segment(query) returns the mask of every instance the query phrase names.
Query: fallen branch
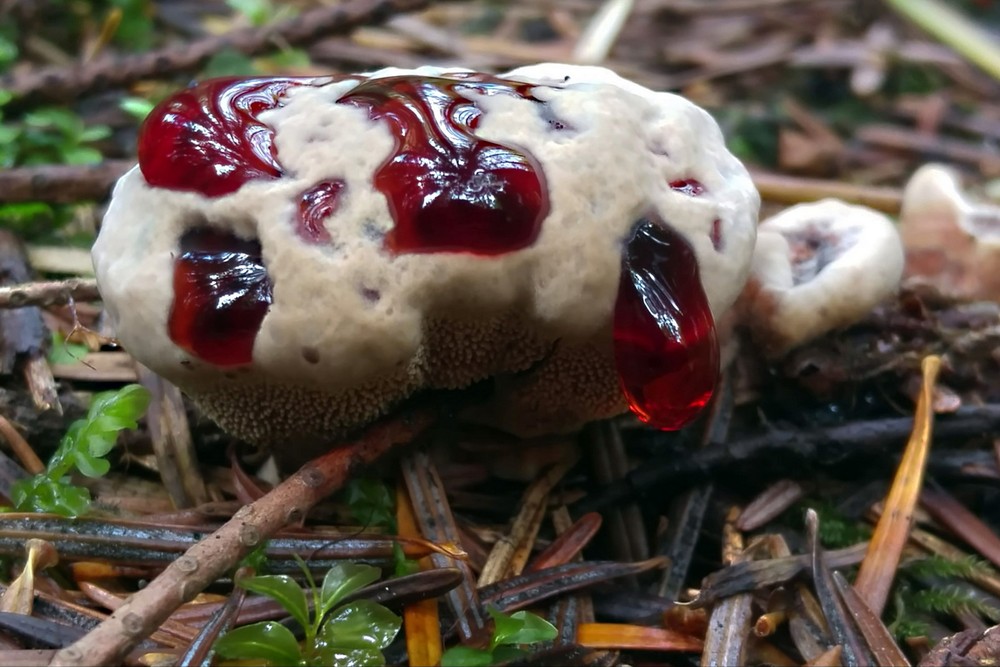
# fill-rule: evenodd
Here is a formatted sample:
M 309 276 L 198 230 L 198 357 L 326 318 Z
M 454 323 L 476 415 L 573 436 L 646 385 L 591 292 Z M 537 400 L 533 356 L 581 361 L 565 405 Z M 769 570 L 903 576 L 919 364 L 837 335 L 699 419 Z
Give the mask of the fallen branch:
M 64 305 L 73 301 L 97 301 L 100 297 L 96 281 L 92 279 L 71 279 L 63 281 L 50 281 L 23 283 L 7 287 L 0 287 L 0 309 L 6 309 L 38 306 L 43 307 L 55 305 Z
M 107 56 L 69 67 L 48 67 L 15 73 L 0 78 L 0 89 L 5 89 L 19 100 L 38 98 L 61 101 L 72 99 L 84 93 L 125 86 L 139 79 L 195 70 L 221 50 L 232 49 L 251 56 L 277 48 L 278 44 L 291 46 L 304 45 L 321 38 L 348 32 L 357 26 L 378 22 L 393 14 L 420 9 L 428 4 L 427 0 L 355 0 L 347 3 L 314 9 L 288 20 L 264 26 L 235 30 L 223 35 L 209 37 L 192 42 L 174 45 L 155 51 L 123 57 Z
M 859 451 L 874 454 L 892 454 L 892 448 L 907 440 L 913 427 L 913 419 L 908 417 L 853 422 L 822 429 L 774 430 L 762 435 L 727 443 L 713 443 L 682 458 L 673 457 L 668 460 L 650 460 L 621 479 L 597 489 L 587 497 L 570 507 L 576 517 L 632 500 L 650 489 L 670 485 L 674 488 L 683 488 L 732 470 L 746 471 L 750 466 L 764 462 L 771 470 L 783 470 L 786 465 L 805 464 L 820 466 L 834 464 Z M 995 432 L 1000 426 L 1000 403 L 959 408 L 954 414 L 941 416 L 935 426 L 937 441 L 970 438 Z
M 69 203 L 102 200 L 108 196 L 113 185 L 135 162 L 124 160 L 112 160 L 93 165 L 47 165 L 16 168 L 0 171 L 0 203 L 39 201 L 51 203 Z
M 373 462 L 399 443 L 408 442 L 432 423 L 432 417 L 424 412 L 377 425 L 360 439 L 332 450 L 307 464 L 259 500 L 243 507 L 223 526 L 193 546 L 173 562 L 145 588 L 133 594 L 109 617 L 77 642 L 57 652 L 50 664 L 62 666 L 119 664 L 128 652 L 151 633 L 177 609 L 235 566 L 248 553 L 290 523 L 300 521 L 313 506 L 337 490 L 363 467 Z
M 839 198 L 849 203 L 863 205 L 893 215 L 898 215 L 902 201 L 902 192 L 899 188 L 858 185 L 841 181 L 799 177 L 757 170 L 753 170 L 751 176 L 763 199 L 777 203 L 794 204 L 814 201 L 830 197 Z

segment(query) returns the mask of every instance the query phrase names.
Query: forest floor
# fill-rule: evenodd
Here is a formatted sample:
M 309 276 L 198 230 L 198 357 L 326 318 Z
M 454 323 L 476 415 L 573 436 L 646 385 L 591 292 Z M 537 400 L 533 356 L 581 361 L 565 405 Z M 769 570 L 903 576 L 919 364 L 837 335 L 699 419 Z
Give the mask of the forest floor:
M 0 0 L 0 495 L 8 501 L 0 520 L 0 664 L 292 664 L 576 664 L 993 665 L 1000 654 L 1000 151 L 1000 4 L 991 0 L 650 0 L 622 1 L 216 0 Z M 90 252 L 115 181 L 135 163 L 140 123 L 156 103 L 194 80 L 218 76 L 318 75 L 430 64 L 493 72 L 548 61 L 598 63 L 649 88 L 679 93 L 711 112 L 762 195 L 762 221 L 794 205 L 835 197 L 898 220 L 908 258 L 902 288 L 861 320 L 780 354 L 767 354 L 745 330 L 706 415 L 680 432 L 654 432 L 629 415 L 589 425 L 581 433 L 528 441 L 464 425 L 417 402 L 283 480 L 256 450 L 227 435 L 182 394 L 116 347 L 93 279 Z M 932 162 L 949 168 L 934 181 L 953 198 L 934 200 L 928 186 L 907 187 L 914 173 Z

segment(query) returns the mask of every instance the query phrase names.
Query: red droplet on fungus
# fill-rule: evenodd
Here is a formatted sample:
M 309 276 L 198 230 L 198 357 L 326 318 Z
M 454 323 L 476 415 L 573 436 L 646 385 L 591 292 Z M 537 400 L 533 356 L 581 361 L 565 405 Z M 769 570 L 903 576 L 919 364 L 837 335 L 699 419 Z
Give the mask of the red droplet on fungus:
M 175 260 L 173 279 L 174 296 L 168 319 L 169 336 L 176 345 L 198 358 L 218 366 L 236 366 L 251 362 L 254 341 L 272 300 L 272 285 L 261 258 L 259 242 L 244 240 L 228 233 L 206 228 L 188 230 L 180 240 L 180 256 Z
M 689 178 L 672 181 L 668 184 L 672 189 L 686 195 L 694 197 L 701 195 L 705 192 L 705 187 L 699 180 Z
M 394 225 L 385 242 L 394 252 L 465 252 L 484 255 L 497 255 L 528 247 L 535 241 L 548 210 L 548 195 L 541 168 L 528 152 L 480 139 L 473 132 L 483 112 L 466 95 L 512 95 L 529 99 L 531 86 L 478 75 L 455 79 L 413 76 L 373 79 L 362 83 L 337 102 L 367 109 L 371 118 L 390 123 L 397 146 L 388 160 L 375 172 L 375 185 L 388 199 Z
M 175 190 L 196 192 L 209 197 L 216 197 L 232 193 L 250 180 L 279 177 L 283 172 L 275 154 L 272 129 L 257 119 L 263 111 L 280 106 L 282 96 L 292 87 L 328 83 L 331 78 L 295 77 L 241 79 L 230 77 L 209 80 L 178 92 L 158 105 L 145 120 L 139 134 L 138 155 L 141 172 L 150 185 Z
M 622 271 L 614 313 L 613 334 L 615 360 L 622 388 L 630 408 L 643 421 L 664 430 L 679 429 L 694 419 L 711 398 L 718 380 L 719 368 L 719 350 L 714 320 L 699 277 L 697 259 L 691 247 L 682 236 L 662 223 L 648 219 L 640 220 L 627 239 L 623 252 Z
M 296 222 L 296 231 L 301 239 L 309 243 L 316 244 L 323 244 L 331 242 L 331 237 L 323 222 L 338 209 L 340 196 L 346 185 L 344 181 L 339 180 L 324 181 L 303 193 L 300 197 Z

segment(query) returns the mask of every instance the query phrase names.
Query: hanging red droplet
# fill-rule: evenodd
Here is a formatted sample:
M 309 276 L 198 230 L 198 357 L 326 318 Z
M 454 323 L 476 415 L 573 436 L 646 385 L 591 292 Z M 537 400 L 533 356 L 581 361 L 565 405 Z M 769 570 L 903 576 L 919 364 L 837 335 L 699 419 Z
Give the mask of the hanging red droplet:
M 493 256 L 527 247 L 535 241 L 548 210 L 547 191 L 540 164 L 524 150 L 479 139 L 474 132 L 482 112 L 468 96 L 475 94 L 516 96 L 531 100 L 529 85 L 479 75 L 450 78 L 411 76 L 390 77 L 365 81 L 337 102 L 367 109 L 372 119 L 388 121 L 397 144 L 390 158 L 375 173 L 375 187 L 386 196 L 395 225 L 386 238 L 387 247 L 396 252 L 466 252 Z
M 283 171 L 277 159 L 271 128 L 257 119 L 263 111 L 281 106 L 281 97 L 293 86 L 320 85 L 331 81 L 331 77 L 281 77 L 248 79 L 230 78 L 212 79 L 176 93 L 159 104 L 147 117 L 140 131 L 138 147 L 139 166 L 149 185 L 176 190 L 197 192 L 210 198 L 232 193 L 251 179 L 277 178 Z
M 693 420 L 710 399 L 717 383 L 719 371 L 719 349 L 713 316 L 700 281 L 697 259 L 692 248 L 681 235 L 660 222 L 645 218 L 638 222 L 625 243 L 619 289 L 614 312 L 613 332 L 615 359 L 621 385 L 630 408 L 643 421 L 663 430 L 676 430 Z
M 296 231 L 300 238 L 310 243 L 317 244 L 324 244 L 331 242 L 331 237 L 323 222 L 338 209 L 340 197 L 346 185 L 344 181 L 339 180 L 324 181 L 306 191 L 300 196 L 296 223 Z
M 231 366 L 251 363 L 255 337 L 272 301 L 272 285 L 261 258 L 261 249 L 258 241 L 247 241 L 228 233 L 206 228 L 198 228 L 186 232 L 180 240 L 180 256 L 175 260 L 173 281 L 174 297 L 168 319 L 169 336 L 176 345 L 198 358 L 219 366 Z

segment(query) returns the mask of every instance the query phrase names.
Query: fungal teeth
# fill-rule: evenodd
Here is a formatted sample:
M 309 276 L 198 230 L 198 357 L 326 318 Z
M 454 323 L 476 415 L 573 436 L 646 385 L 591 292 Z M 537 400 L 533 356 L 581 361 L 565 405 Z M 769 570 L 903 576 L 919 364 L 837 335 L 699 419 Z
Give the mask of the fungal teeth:
M 697 260 L 693 250 L 683 237 L 661 222 L 647 218 L 639 221 L 628 237 L 623 251 L 622 270 L 614 313 L 613 332 L 615 361 L 622 389 L 631 410 L 643 421 L 663 430 L 679 429 L 694 419 L 709 401 L 717 384 L 719 372 L 719 349 L 714 319 L 700 281 Z
M 262 262 L 260 244 L 256 241 L 247 241 L 228 233 L 197 227 L 185 233 L 180 242 L 180 256 L 175 260 L 173 280 L 174 298 L 168 321 L 169 335 L 176 345 L 200 359 L 219 366 L 236 366 L 251 362 L 254 341 L 272 300 L 272 283 Z

